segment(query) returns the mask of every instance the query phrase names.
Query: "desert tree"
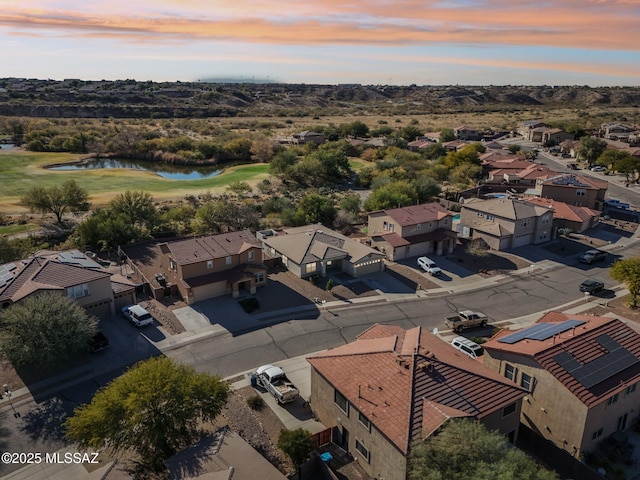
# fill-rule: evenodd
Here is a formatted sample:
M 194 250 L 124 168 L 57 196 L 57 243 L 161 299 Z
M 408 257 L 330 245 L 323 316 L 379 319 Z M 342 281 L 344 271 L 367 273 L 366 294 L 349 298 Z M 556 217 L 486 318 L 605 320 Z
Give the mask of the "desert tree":
M 32 213 L 36 212 L 44 214 L 51 213 L 55 215 L 58 223 L 62 223 L 63 215 L 68 212 L 74 212 L 88 211 L 90 207 L 88 200 L 89 196 L 87 191 L 79 186 L 74 180 L 69 180 L 60 185 L 55 185 L 51 187 L 36 186 L 30 189 L 21 199 L 20 204 L 28 208 Z

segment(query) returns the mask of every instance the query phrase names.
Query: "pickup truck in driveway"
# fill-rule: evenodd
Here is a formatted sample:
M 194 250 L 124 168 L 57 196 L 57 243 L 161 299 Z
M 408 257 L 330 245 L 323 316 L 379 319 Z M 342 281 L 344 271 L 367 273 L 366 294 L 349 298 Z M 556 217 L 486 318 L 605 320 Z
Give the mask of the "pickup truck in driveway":
M 282 404 L 294 401 L 300 396 L 299 391 L 287 377 L 283 370 L 279 367 L 268 364 L 258 368 L 254 374 L 258 385 L 262 386 L 274 396 L 278 403 Z
M 460 332 L 465 329 L 479 326 L 484 327 L 488 324 L 488 318 L 485 314 L 468 310 L 464 310 L 453 316 L 445 317 L 445 325 L 455 332 Z

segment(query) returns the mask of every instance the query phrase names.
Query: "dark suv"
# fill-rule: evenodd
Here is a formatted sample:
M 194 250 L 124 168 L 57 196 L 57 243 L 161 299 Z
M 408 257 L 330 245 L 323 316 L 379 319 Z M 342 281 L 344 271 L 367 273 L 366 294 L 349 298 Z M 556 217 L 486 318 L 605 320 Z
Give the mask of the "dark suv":
M 594 293 L 598 292 L 604 289 L 604 283 L 600 281 L 592 279 L 587 279 L 580 284 L 579 289 L 581 292 Z
M 607 256 L 607 252 L 595 249 L 591 249 L 584 253 L 578 260 L 582 263 L 590 264 L 594 262 L 601 261 L 605 260 Z

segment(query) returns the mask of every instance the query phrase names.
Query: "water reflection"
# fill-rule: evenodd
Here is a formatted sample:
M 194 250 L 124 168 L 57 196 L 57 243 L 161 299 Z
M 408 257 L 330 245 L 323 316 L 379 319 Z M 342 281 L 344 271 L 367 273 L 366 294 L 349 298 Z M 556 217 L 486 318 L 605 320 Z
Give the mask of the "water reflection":
M 120 169 L 122 168 L 147 171 L 154 173 L 164 178 L 175 180 L 190 180 L 208 178 L 216 176 L 223 171 L 219 168 L 211 166 L 204 166 L 200 167 L 164 164 L 138 160 L 112 159 L 92 159 L 82 163 L 59 165 L 48 168 L 52 170 L 75 170 L 98 169 Z

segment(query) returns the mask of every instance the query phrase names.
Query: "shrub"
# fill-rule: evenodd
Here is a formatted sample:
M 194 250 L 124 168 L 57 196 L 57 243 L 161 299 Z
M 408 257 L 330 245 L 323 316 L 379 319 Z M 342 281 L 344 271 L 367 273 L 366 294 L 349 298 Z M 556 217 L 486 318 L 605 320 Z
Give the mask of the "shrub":
M 257 299 L 253 297 L 249 297 L 251 298 L 246 298 L 239 301 L 239 303 L 242 307 L 246 313 L 251 313 L 254 311 L 259 309 L 259 303 Z
M 265 402 L 261 395 L 256 394 L 248 398 L 247 401 L 248 406 L 253 410 L 260 410 L 265 406 Z
M 328 279 L 328 280 L 325 287 L 326 291 L 332 291 L 330 290 L 334 287 L 334 283 L 333 279 Z

